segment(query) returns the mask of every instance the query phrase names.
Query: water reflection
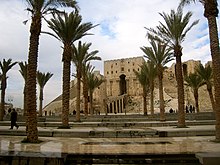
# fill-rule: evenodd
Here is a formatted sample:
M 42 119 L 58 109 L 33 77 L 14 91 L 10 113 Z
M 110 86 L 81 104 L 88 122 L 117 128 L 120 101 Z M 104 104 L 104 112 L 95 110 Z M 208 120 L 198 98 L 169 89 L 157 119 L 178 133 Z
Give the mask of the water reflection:
M 56 158 L 62 157 L 63 145 L 64 144 L 60 142 L 56 142 L 50 141 L 51 142 L 47 142 L 41 145 L 40 148 L 40 152 L 44 155 L 50 157 L 58 157 Z
M 21 143 L 24 137 L 0 137 L 0 155 L 14 155 L 21 154 L 18 152 L 25 152 L 36 153 L 42 156 L 57 157 L 62 157 L 62 153 L 117 153 L 184 153 L 207 152 L 220 152 L 220 144 L 210 141 L 214 137 L 194 137 L 186 138 L 188 137 L 165 138 L 64 138 L 54 138 L 50 137 L 44 138 L 41 137 L 42 143 L 36 144 Z

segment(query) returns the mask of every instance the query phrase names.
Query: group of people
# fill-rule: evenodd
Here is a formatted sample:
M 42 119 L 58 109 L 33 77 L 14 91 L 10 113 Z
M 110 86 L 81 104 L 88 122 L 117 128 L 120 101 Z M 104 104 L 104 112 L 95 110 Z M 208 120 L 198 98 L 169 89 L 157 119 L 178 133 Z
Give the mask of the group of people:
M 195 107 L 191 105 L 186 105 L 186 113 L 195 113 Z
M 186 105 L 186 108 L 185 109 L 186 113 L 195 113 L 195 107 L 191 105 Z M 169 113 L 175 113 L 178 111 L 176 111 L 171 108 L 170 107 Z
M 15 126 L 18 130 L 19 127 L 16 122 L 17 122 L 17 113 L 15 109 L 13 108 L 14 109 L 9 108 L 8 110 L 8 114 L 10 114 L 10 117 L 11 125 L 10 129 L 13 129 L 14 127 Z

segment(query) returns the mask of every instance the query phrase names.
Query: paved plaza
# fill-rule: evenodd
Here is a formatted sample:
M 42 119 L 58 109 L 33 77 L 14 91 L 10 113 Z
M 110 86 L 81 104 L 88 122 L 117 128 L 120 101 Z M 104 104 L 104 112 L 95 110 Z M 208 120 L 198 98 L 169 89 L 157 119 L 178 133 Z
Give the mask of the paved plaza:
M 85 120 L 79 123 L 70 121 L 71 129 L 59 129 L 56 127 L 62 123 L 58 121 L 45 121 L 38 126 L 39 138 L 42 142 L 38 144 L 20 143 L 26 136 L 24 122 L 19 122 L 20 126 L 19 129 L 9 130 L 10 121 L 4 121 L 0 122 L 0 165 L 9 165 L 11 161 L 15 164 L 22 161 L 24 165 L 30 157 L 33 165 L 38 164 L 53 164 L 57 165 L 70 164 L 193 164 L 216 165 L 220 163 L 220 143 L 214 142 L 215 136 L 215 126 L 213 120 L 186 120 L 188 128 L 176 128 L 176 121 L 168 121 L 164 122 L 156 121 L 145 121 L 142 117 L 133 123 L 123 116 L 120 121 L 112 121 L 109 116 L 110 120 L 104 121 L 99 121 L 91 119 L 87 121 Z

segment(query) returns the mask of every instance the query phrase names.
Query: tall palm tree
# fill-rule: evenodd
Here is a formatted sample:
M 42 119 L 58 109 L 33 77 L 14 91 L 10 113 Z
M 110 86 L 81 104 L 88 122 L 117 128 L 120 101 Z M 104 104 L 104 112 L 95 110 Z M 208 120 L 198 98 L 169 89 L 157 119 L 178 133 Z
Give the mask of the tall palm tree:
M 39 71 L 37 73 L 37 81 L 40 89 L 39 98 L 39 116 L 42 117 L 43 100 L 43 91 L 46 84 L 53 75 L 53 74 L 49 72 L 45 73 L 43 73 Z
M 162 40 L 170 46 L 174 52 L 174 55 L 176 59 L 176 77 L 177 83 L 178 103 L 178 123 L 177 127 L 186 127 L 185 121 L 184 102 L 184 93 L 182 63 L 181 59 L 182 53 L 182 47 L 181 45 L 185 38 L 187 33 L 191 30 L 191 28 L 197 24 L 198 20 L 194 21 L 191 25 L 188 26 L 190 19 L 192 16 L 192 12 L 187 12 L 184 16 L 183 13 L 182 8 L 180 8 L 176 11 L 172 10 L 170 14 L 163 13 L 160 13 L 165 22 L 165 23 L 160 22 L 156 29 L 152 29 L 152 28 L 148 29 L 149 34 L 152 35 L 156 35 L 155 39 L 156 38 L 158 38 Z
M 190 73 L 189 75 L 184 78 L 187 86 L 190 86 L 193 90 L 194 97 L 195 101 L 196 111 L 199 112 L 200 112 L 199 107 L 198 101 L 199 97 L 198 93 L 199 87 L 200 87 L 205 84 L 204 83 L 204 82 L 201 76 L 200 76 L 196 73 Z
M 28 6 L 27 9 L 32 15 L 31 19 L 30 32 L 29 50 L 28 59 L 28 63 L 27 86 L 27 111 L 28 115 L 27 120 L 28 125 L 27 140 L 29 142 L 35 143 L 38 142 L 37 118 L 36 111 L 37 107 L 36 100 L 36 82 L 37 64 L 38 54 L 39 38 L 41 31 L 42 21 L 42 17 L 43 19 L 45 15 L 55 11 L 58 12 L 57 8 L 60 7 L 71 7 L 76 9 L 77 8 L 77 4 L 75 0 L 26 0 Z
M 148 115 L 147 110 L 147 102 L 146 97 L 147 99 L 147 94 L 149 91 L 150 82 L 148 72 L 147 63 L 145 62 L 139 67 L 141 68 L 140 72 L 136 71 L 134 71 L 135 74 L 137 78 L 142 86 L 143 90 L 143 95 L 142 93 L 143 99 L 143 109 L 144 115 Z
M 101 60 L 101 58 L 95 55 L 99 52 L 96 50 L 89 53 L 90 52 L 88 52 L 91 45 L 91 43 L 84 43 L 82 44 L 80 40 L 77 47 L 74 45 L 72 46 L 73 50 L 72 55 L 72 60 L 76 68 L 77 86 L 77 92 L 76 109 L 76 121 L 80 121 L 80 90 L 82 74 L 83 65 L 92 60 Z
M 213 94 L 212 89 L 213 84 L 212 79 L 213 78 L 212 67 L 209 65 L 205 67 L 201 64 L 196 68 L 196 73 L 201 77 L 202 77 L 203 80 L 207 87 L 207 90 L 209 94 L 210 99 L 212 106 L 213 111 L 215 110 L 214 107 L 214 105 L 215 103 Z
M 82 75 L 83 88 L 84 104 L 84 112 L 87 118 L 88 114 L 88 102 L 89 90 L 88 77 L 89 73 L 93 72 L 94 68 L 90 63 L 86 64 L 83 64 Z
M 210 45 L 211 54 L 212 58 L 213 76 L 214 80 L 215 100 L 215 106 L 216 126 L 216 141 L 220 141 L 220 71 L 219 73 L 220 67 L 220 54 L 218 32 L 217 24 L 216 17 L 217 19 L 219 13 L 217 0 L 181 0 L 180 6 L 183 6 L 190 3 L 198 1 L 202 3 L 204 7 L 204 16 L 207 18 L 208 22 L 209 29 Z
M 155 83 L 155 79 L 157 75 L 157 71 L 156 67 L 153 62 L 149 61 L 148 61 L 141 67 L 145 67 L 143 69 L 147 74 L 149 79 L 149 83 L 150 97 L 150 109 L 151 115 L 154 115 L 154 91 Z
M 52 29 L 55 34 L 49 33 L 46 34 L 50 34 L 63 43 L 63 55 L 62 59 L 63 63 L 63 85 L 62 102 L 63 106 L 62 107 L 62 128 L 69 128 L 69 110 L 70 90 L 70 80 L 71 60 L 72 46 L 75 41 L 80 39 L 81 38 L 86 35 L 90 35 L 91 34 L 87 33 L 90 29 L 96 27 L 91 24 L 93 23 L 82 23 L 82 19 L 81 15 L 78 14 L 78 12 L 72 12 L 69 14 L 65 13 L 53 15 L 53 17 L 49 22 L 48 20 L 49 28 Z
M 26 111 L 27 113 L 26 109 L 27 105 L 26 104 L 26 99 L 27 99 L 26 95 L 27 91 L 26 87 L 27 77 L 27 64 L 26 60 L 23 64 L 23 62 L 19 62 L 20 70 L 19 71 L 22 76 L 24 80 L 24 84 L 23 95 L 24 95 L 23 102 L 23 115 L 26 116 Z
M 93 72 L 89 72 L 88 75 L 88 86 L 89 90 L 90 102 L 90 114 L 92 115 L 94 114 L 93 103 L 93 96 L 94 90 L 98 87 L 104 82 L 104 78 L 98 78 Z
M 173 53 L 171 53 L 171 49 L 169 48 L 168 48 L 167 44 L 155 40 L 149 36 L 149 40 L 151 47 L 141 47 L 141 50 L 145 53 L 144 57 L 145 57 L 153 63 L 155 64 L 157 70 L 157 74 L 159 83 L 159 89 L 160 107 L 160 121 L 165 121 L 165 108 L 164 104 L 163 87 L 163 73 L 165 65 L 169 62 L 173 60 Z
M 12 62 L 12 59 L 8 59 L 8 60 L 3 59 L 3 61 L 0 61 L 0 67 L 2 72 L 1 77 L 1 105 L 0 109 L 1 107 L 0 116 L 0 121 L 2 121 L 4 116 L 5 108 L 5 93 L 7 86 L 7 73 L 13 66 L 17 64 L 17 62 Z

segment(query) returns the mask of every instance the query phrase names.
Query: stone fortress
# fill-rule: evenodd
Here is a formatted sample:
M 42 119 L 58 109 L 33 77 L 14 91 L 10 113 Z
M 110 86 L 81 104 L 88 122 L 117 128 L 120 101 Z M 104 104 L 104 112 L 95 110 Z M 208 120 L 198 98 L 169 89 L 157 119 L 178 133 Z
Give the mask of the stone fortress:
M 93 101 L 95 113 L 113 114 L 120 113 L 143 113 L 143 108 L 142 87 L 134 74 L 134 70 L 139 71 L 141 65 L 145 60 L 142 56 L 140 57 L 127 58 L 112 60 L 104 61 L 104 76 L 105 82 L 100 85 L 94 92 L 93 97 Z M 168 67 L 164 70 L 163 86 L 165 105 L 165 111 L 168 112 L 170 108 L 177 110 L 177 85 L 175 77 L 175 63 Z M 207 90 L 205 85 L 199 88 L 199 104 L 201 112 L 208 111 L 212 111 L 211 104 Z M 50 115 L 61 115 L 62 109 L 61 110 L 62 102 L 62 96 L 60 95 L 50 103 L 44 107 L 45 114 Z M 70 114 L 72 114 L 75 109 L 76 103 L 76 80 L 71 81 L 70 96 Z M 190 61 L 183 62 L 183 74 L 186 75 L 195 71 L 195 67 L 202 63 L 200 61 L 188 60 Z M 190 87 L 185 86 L 185 105 L 195 105 L 193 93 Z M 159 112 L 159 98 L 158 81 L 156 78 L 155 82 L 154 97 L 154 107 L 155 113 Z M 82 90 L 81 91 L 81 110 L 85 109 L 84 108 Z M 100 77 L 104 77 L 102 76 L 99 71 L 95 71 L 96 75 Z M 148 114 L 150 113 L 149 102 L 148 100 Z

